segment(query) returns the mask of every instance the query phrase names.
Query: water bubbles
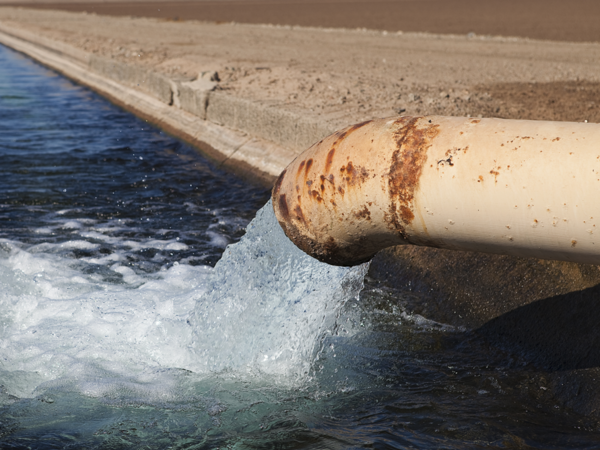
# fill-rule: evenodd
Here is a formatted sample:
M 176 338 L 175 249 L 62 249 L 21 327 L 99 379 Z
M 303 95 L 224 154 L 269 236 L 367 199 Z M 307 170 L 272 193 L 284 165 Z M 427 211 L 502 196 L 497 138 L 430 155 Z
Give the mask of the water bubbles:
M 198 356 L 198 364 L 206 371 L 218 372 L 228 370 L 249 374 L 271 375 L 283 382 L 300 381 L 306 377 L 322 339 L 331 333 L 337 314 L 347 299 L 355 297 L 361 289 L 367 265 L 351 268 L 334 267 L 317 261 L 297 249 L 284 234 L 277 222 L 270 201 L 257 215 L 253 222 L 248 226 L 247 233 L 239 243 L 229 246 L 215 268 L 215 275 L 203 296 L 198 299 L 191 321 L 194 327 L 193 349 Z
M 10 336 L 10 342 L 2 351 L 7 360 L 0 371 L 0 376 L 11 394 L 29 396 L 39 385 L 60 379 L 85 395 L 104 395 L 113 382 L 122 384 L 124 376 L 135 384 L 142 374 L 160 397 L 165 375 L 148 378 L 147 372 L 166 367 L 186 369 L 197 374 L 229 373 L 242 378 L 270 377 L 278 383 L 293 384 L 305 380 L 323 340 L 332 333 L 338 312 L 348 298 L 357 297 L 366 267 L 341 268 L 319 263 L 298 250 L 285 236 L 277 223 L 269 202 L 259 213 L 240 242 L 227 248 L 222 259 L 214 269 L 204 266 L 193 267 L 179 260 L 155 274 L 141 274 L 132 269 L 127 259 L 114 252 L 103 258 L 83 257 L 77 260 L 95 264 L 96 269 L 86 274 L 87 267 L 63 255 L 62 250 L 93 251 L 112 238 L 97 231 L 86 232 L 89 240 L 72 240 L 57 244 L 39 244 L 26 250 L 18 243 L 4 241 L 8 256 L 0 261 L 0 307 L 4 324 L 2 336 Z M 181 251 L 187 244 L 175 239 L 164 241 L 154 239 L 143 242 L 120 241 L 120 245 Z M 30 374 L 16 385 L 8 381 L 15 370 Z M 109 377 L 100 386 L 94 380 L 98 369 Z M 100 264 L 106 264 L 108 272 L 103 276 L 97 273 Z

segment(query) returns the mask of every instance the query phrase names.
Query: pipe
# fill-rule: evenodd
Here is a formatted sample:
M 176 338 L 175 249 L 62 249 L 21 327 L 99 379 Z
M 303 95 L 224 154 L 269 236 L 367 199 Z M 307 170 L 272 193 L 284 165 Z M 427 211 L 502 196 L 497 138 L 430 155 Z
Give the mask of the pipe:
M 282 172 L 272 191 L 273 206 L 277 219 L 288 237 L 306 253 L 326 263 L 350 266 L 367 261 L 383 248 L 401 244 L 411 244 L 458 250 L 474 251 L 586 263 L 600 264 L 600 124 L 426 116 L 378 119 L 357 124 L 335 133 L 306 150 Z

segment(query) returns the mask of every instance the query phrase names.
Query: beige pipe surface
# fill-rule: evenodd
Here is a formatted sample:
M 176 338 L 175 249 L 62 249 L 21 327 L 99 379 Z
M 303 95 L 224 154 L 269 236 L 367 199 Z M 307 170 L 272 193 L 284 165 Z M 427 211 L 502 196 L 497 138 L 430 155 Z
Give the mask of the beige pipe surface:
M 275 213 L 286 234 L 298 247 L 319 260 L 336 265 L 354 265 L 368 260 L 385 247 L 401 244 L 414 244 L 450 249 L 475 251 L 587 263 L 600 264 L 600 124 L 427 116 L 380 119 L 357 124 L 331 135 L 307 150 L 288 166 L 276 182 L 272 195 Z

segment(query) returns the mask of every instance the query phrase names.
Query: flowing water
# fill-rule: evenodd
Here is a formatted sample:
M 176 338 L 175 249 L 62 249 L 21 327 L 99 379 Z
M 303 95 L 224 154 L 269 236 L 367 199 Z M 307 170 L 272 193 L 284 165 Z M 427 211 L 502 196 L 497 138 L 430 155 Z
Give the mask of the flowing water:
M 7 49 L 0 47 L 0 422 L 0 448 L 140 449 L 287 448 L 599 448 L 599 423 L 563 409 L 551 395 L 545 377 L 509 355 L 489 347 L 470 334 L 408 313 L 401 307 L 408 293 L 391 290 L 365 276 L 368 265 L 347 269 L 321 264 L 300 252 L 285 238 L 272 213 L 267 191 L 247 185 L 209 163 L 191 149 L 89 92 Z

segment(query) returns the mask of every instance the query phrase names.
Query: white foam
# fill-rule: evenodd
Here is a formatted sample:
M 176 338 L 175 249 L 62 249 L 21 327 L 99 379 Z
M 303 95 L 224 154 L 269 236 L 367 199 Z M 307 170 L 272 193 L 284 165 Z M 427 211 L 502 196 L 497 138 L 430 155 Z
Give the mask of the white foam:
M 35 234 L 52 234 L 54 231 L 54 229 L 50 227 L 40 227 L 33 230 Z
M 66 229 L 79 229 L 83 227 L 83 224 L 77 221 L 73 220 L 69 221 L 68 221 L 62 224 L 61 228 Z
M 121 254 L 117 253 L 113 253 L 103 257 L 99 257 L 81 258 L 81 260 L 87 262 L 91 264 L 104 265 L 111 264 L 111 263 L 124 261 L 127 259 Z
M 207 236 L 210 237 L 210 244 L 216 247 L 220 248 L 225 249 L 229 243 L 229 240 L 220 234 L 209 230 L 206 233 Z
M 0 240 L 0 381 L 11 395 L 28 396 L 59 385 L 92 396 L 118 396 L 120 392 L 138 390 L 141 395 L 159 398 L 176 395 L 173 378 L 182 369 L 205 375 L 227 372 L 239 377 L 272 376 L 284 383 L 297 382 L 306 377 L 313 357 L 344 301 L 356 295 L 361 287 L 365 267 L 351 269 L 334 267 L 319 263 L 300 252 L 283 234 L 268 203 L 248 229 L 248 233 L 239 243 L 229 246 L 215 268 L 176 263 L 152 275 L 142 276 L 123 264 L 118 255 L 86 260 L 107 263 L 117 259 L 109 268 L 123 277 L 120 283 L 105 281 L 100 274 L 83 272 L 79 262 L 56 251 L 55 246 L 74 248 L 97 248 L 86 241 L 72 240 L 62 244 L 43 244 L 28 248 L 16 241 Z M 150 240 L 146 242 L 127 242 L 140 248 L 184 248 L 175 240 Z
M 128 284 L 138 284 L 143 283 L 143 278 L 137 275 L 134 270 L 129 267 L 123 266 L 119 264 L 116 264 L 110 267 L 115 272 L 121 274 L 123 277 L 123 281 Z

